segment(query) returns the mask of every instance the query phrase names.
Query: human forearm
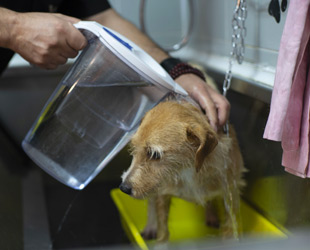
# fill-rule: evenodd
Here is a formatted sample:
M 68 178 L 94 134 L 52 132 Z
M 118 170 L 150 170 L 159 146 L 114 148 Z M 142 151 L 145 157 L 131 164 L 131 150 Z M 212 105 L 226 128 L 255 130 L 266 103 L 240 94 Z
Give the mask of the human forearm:
M 3 8 L 0 7 L 0 47 L 9 48 L 10 46 L 11 32 L 15 22 L 16 22 L 16 12 Z

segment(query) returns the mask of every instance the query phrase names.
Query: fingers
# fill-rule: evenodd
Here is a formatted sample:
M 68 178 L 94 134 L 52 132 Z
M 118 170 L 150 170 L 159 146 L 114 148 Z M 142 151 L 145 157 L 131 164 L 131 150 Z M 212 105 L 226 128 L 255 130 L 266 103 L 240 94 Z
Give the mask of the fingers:
M 50 52 L 48 55 L 48 59 L 44 60 L 46 66 L 42 66 L 48 69 L 53 69 L 57 68 L 58 65 L 62 65 L 66 63 L 68 58 L 74 58 L 78 55 L 79 51 L 85 47 L 87 43 L 87 41 L 80 31 L 77 30 L 72 24 L 68 24 L 68 26 L 66 30 L 64 30 L 63 34 L 64 38 L 59 37 L 58 42 L 59 43 L 50 48 Z
M 227 99 L 217 91 L 213 88 L 208 85 L 198 77 L 192 74 L 186 74 L 177 78 L 176 80 L 189 94 L 200 106 L 205 112 L 210 124 L 216 132 L 221 127 L 225 125 L 226 121 L 228 120 L 230 109 L 230 105 Z
M 210 121 L 210 125 L 214 128 L 216 127 L 216 130 L 220 127 L 224 126 L 227 121 L 229 117 L 230 109 L 230 104 L 226 98 L 222 95 L 210 87 L 206 85 L 205 86 L 206 92 L 205 94 L 202 90 L 200 93 L 200 98 L 204 100 L 205 99 L 206 99 L 205 103 L 207 104 L 201 107 L 206 111 L 206 115 L 207 115 Z
M 87 41 L 85 37 L 82 33 L 71 24 L 70 24 L 71 26 L 68 33 L 66 37 L 66 41 L 69 47 L 76 51 L 80 51 L 81 50 L 87 45 Z
M 60 14 L 54 14 L 54 16 L 55 16 L 62 20 L 66 22 L 68 22 L 68 26 L 66 27 L 65 34 L 65 38 L 68 46 L 70 46 L 73 50 L 78 51 L 82 49 L 87 45 L 87 41 L 86 39 L 80 31 L 72 25 L 82 20 L 79 19 L 74 17 L 73 17 Z
M 227 99 L 223 96 L 217 96 L 212 98 L 218 99 L 216 101 L 217 105 L 218 121 L 218 123 L 220 127 L 224 126 L 227 121 L 229 117 L 230 111 L 230 104 Z
M 217 108 L 216 104 L 213 100 L 211 96 L 207 91 L 201 90 L 202 91 L 197 91 L 194 93 L 193 94 L 194 99 L 198 99 L 201 107 L 205 112 L 205 113 L 207 116 L 210 124 L 216 132 L 218 130 L 219 122 Z
M 77 50 L 72 49 L 68 44 L 65 49 L 64 47 L 64 49 L 65 50 L 61 51 L 60 55 L 66 58 L 75 58 L 78 54 L 79 51 Z
M 38 63 L 34 64 L 41 68 L 48 69 L 56 69 L 59 65 L 63 65 L 67 62 L 68 58 L 60 55 L 58 56 L 54 56 L 52 60 L 48 60 L 48 62 Z
M 83 34 L 70 23 L 69 22 L 67 28 L 64 33 L 64 39 L 62 43 L 60 39 L 60 43 L 57 53 L 58 51 L 57 56 L 54 57 L 53 63 L 49 63 L 47 66 L 48 69 L 53 69 L 57 67 L 59 65 L 65 64 L 66 63 L 68 58 L 74 58 L 78 55 L 79 51 L 83 49 L 87 44 L 87 41 Z M 74 22 L 78 19 L 65 16 L 61 15 L 61 17 L 67 20 Z

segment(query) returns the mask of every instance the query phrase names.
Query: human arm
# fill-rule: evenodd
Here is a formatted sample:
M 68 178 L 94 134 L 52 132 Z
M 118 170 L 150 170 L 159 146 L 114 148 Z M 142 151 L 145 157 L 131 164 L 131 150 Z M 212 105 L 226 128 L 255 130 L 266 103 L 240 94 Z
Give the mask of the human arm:
M 95 21 L 105 26 L 114 30 L 123 35 L 136 44 L 144 50 L 150 55 L 159 63 L 170 56 L 164 51 L 155 43 L 147 36 L 143 33 L 133 24 L 127 20 L 123 18 L 114 10 L 111 7 L 110 9 L 89 17 L 85 20 Z
M 228 118 L 230 109 L 230 105 L 226 98 L 222 95 L 210 87 L 200 78 L 194 74 L 185 74 L 176 78 L 175 81 L 183 87 L 189 94 L 201 107 L 205 112 L 213 128 L 217 129 L 225 124 Z M 92 20 L 102 24 L 118 32 L 131 40 L 153 57 L 159 64 L 170 56 L 155 43 L 135 26 L 131 23 L 124 19 L 112 9 L 110 9 L 88 18 L 88 20 Z
M 86 46 L 87 42 L 85 38 L 72 24 L 79 21 L 79 19 L 59 14 L 31 12 L 27 13 L 20 13 L 3 8 L 0 7 L 0 47 L 8 48 L 18 53 L 26 60 L 33 64 L 46 69 L 54 69 L 60 64 L 66 63 L 67 59 L 75 57 L 82 48 Z

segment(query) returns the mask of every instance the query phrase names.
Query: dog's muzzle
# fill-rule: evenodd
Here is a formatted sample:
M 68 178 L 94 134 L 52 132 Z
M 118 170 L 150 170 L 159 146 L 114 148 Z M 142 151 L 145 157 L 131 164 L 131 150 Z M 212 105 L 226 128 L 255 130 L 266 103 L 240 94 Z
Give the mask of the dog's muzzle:
M 119 187 L 121 191 L 129 195 L 133 194 L 132 193 L 132 187 L 129 185 L 123 182 Z

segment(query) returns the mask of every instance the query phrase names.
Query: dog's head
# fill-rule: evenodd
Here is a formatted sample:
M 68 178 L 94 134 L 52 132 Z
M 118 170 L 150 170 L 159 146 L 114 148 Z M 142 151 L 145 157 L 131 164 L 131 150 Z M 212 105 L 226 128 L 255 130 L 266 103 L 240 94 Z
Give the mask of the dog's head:
M 164 192 L 172 185 L 179 185 L 180 175 L 184 168 L 195 168 L 195 172 L 199 172 L 205 159 L 213 150 L 217 144 L 217 135 L 209 124 L 204 114 L 199 110 L 189 103 L 163 102 L 158 105 L 146 114 L 131 141 L 131 151 L 133 158 L 130 168 L 122 175 L 122 183 L 120 187 L 122 191 L 136 198 L 145 198 L 151 195 Z

